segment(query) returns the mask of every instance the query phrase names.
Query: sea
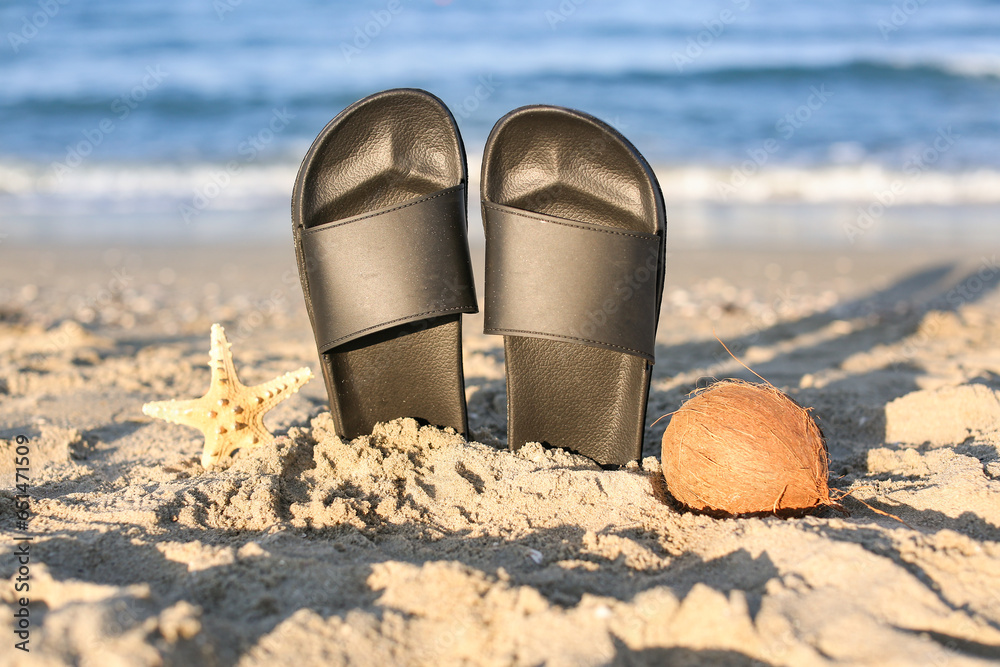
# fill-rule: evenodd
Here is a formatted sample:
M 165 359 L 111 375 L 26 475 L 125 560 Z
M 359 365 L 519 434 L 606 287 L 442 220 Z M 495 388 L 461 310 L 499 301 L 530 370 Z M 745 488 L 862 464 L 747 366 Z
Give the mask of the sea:
M 848 248 L 1000 244 L 1000 3 L 995 0 L 716 0 L 649 2 L 634 0 L 374 0 L 370 1 L 264 0 L 13 0 L 0 5 L 0 242 L 177 243 L 229 240 L 279 242 L 290 238 L 289 200 L 296 169 L 313 138 L 342 108 L 371 93 L 394 87 L 421 87 L 441 97 L 457 118 L 469 154 L 471 187 L 476 188 L 482 147 L 495 120 L 520 105 L 545 103 L 584 110 L 619 128 L 654 165 L 668 206 L 668 236 L 681 244 L 817 245 Z M 473 202 L 469 229 L 482 236 Z

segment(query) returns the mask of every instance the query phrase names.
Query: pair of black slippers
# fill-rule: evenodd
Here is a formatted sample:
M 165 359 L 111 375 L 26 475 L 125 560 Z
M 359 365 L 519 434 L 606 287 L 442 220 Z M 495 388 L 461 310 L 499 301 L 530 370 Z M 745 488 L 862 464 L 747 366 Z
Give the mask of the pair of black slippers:
M 579 452 L 604 465 L 620 465 L 640 457 L 665 267 L 665 209 L 659 186 L 647 162 L 619 132 L 590 115 L 557 106 L 526 106 L 510 112 L 495 124 L 484 150 L 481 191 L 486 241 L 485 333 L 504 335 L 508 404 L 508 441 L 512 450 L 534 441 Z M 307 309 L 312 323 L 336 430 L 347 439 L 370 433 L 376 423 L 403 417 L 468 433 L 461 346 L 461 314 L 478 312 L 467 238 L 467 168 L 463 143 L 454 117 L 438 98 L 418 89 L 395 89 L 372 95 L 348 107 L 323 129 L 302 161 L 293 190 L 292 211 L 295 248 Z

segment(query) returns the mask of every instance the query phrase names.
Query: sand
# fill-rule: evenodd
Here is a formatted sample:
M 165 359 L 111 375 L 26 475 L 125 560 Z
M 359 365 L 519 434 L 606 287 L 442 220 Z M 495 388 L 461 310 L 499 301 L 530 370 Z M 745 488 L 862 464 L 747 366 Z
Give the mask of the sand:
M 209 326 L 225 325 L 243 383 L 258 383 L 305 364 L 319 370 L 289 247 L 25 248 L 4 244 L 0 276 L 0 569 L 0 665 L 644 665 L 986 665 L 1000 659 L 1000 269 L 993 252 L 929 250 L 869 253 L 671 250 L 648 421 L 677 409 L 688 392 L 719 377 L 753 378 L 714 340 L 713 329 L 754 370 L 813 410 L 828 440 L 832 484 L 851 516 L 826 509 L 803 519 L 717 519 L 683 512 L 663 502 L 658 445 L 667 419 L 649 428 L 641 462 L 605 471 L 583 457 L 531 444 L 515 454 L 507 450 L 501 339 L 483 336 L 481 316 L 466 317 L 465 358 L 472 440 L 403 418 L 349 443 L 334 435 L 320 379 L 267 415 L 277 441 L 210 470 L 199 465 L 202 441 L 197 431 L 142 416 L 144 401 L 199 397 L 208 387 Z M 30 592 L 17 594 L 14 459 L 17 435 L 26 436 L 30 453 Z M 30 597 L 30 654 L 15 649 L 15 616 L 20 595 Z M 875 513 L 858 500 L 906 522 Z

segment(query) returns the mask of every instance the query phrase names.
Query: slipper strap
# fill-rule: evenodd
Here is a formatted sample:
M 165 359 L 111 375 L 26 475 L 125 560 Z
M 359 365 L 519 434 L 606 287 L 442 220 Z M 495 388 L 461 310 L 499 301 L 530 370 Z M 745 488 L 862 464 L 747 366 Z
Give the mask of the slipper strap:
M 301 230 L 301 245 L 313 315 L 314 330 L 320 353 L 365 335 L 402 324 L 457 313 L 478 312 L 467 239 L 465 185 L 461 184 L 402 204 Z
M 534 337 L 566 341 L 628 353 L 653 362 L 657 309 L 658 272 L 661 244 L 659 235 L 639 232 L 554 217 L 483 201 L 483 209 L 486 238 L 486 263 L 485 332 L 491 334 Z

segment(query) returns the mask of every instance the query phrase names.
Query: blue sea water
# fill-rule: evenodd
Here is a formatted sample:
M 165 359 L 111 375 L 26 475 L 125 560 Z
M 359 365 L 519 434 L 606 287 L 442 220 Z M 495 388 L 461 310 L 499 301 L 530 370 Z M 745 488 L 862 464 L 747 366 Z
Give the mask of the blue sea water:
M 287 234 L 287 202 L 295 169 L 313 137 L 341 108 L 370 93 L 396 86 L 422 87 L 442 97 L 458 118 L 473 167 L 494 121 L 514 107 L 541 102 L 583 109 L 617 126 L 655 164 L 668 201 L 703 210 L 742 204 L 817 203 L 864 209 L 890 192 L 893 206 L 1000 206 L 1000 3 L 990 0 L 904 0 L 817 2 L 738 0 L 657 2 L 581 0 L 486 2 L 479 0 L 376 0 L 369 2 L 190 0 L 139 3 L 122 0 L 23 0 L 0 3 L 0 232 L 19 239 L 56 235 L 76 239 L 125 234 L 201 239 L 234 227 L 264 237 Z M 137 229 L 137 215 L 157 222 Z

